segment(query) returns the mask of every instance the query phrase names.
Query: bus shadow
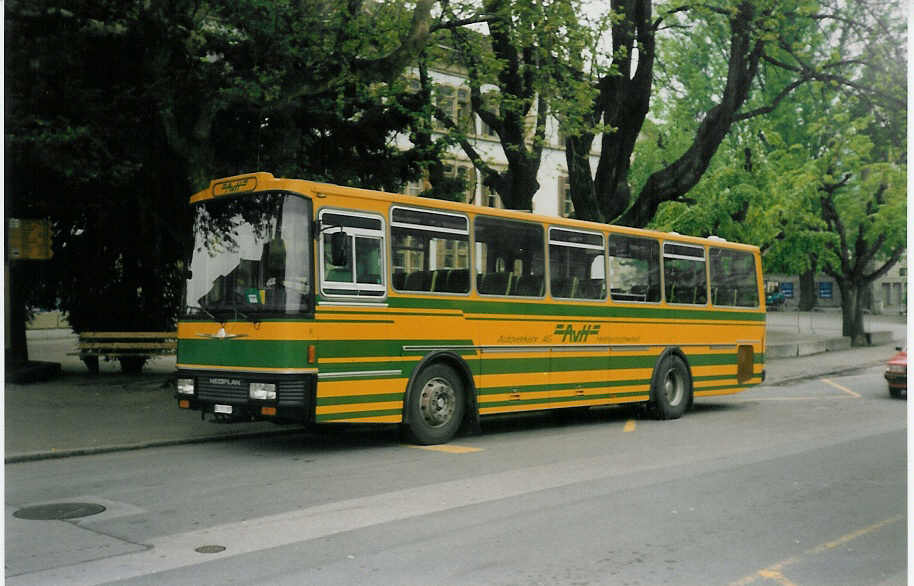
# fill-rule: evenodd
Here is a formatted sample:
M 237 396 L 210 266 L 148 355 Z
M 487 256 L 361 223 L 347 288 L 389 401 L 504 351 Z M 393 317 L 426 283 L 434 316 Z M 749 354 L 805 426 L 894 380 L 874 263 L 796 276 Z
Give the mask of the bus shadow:
M 369 425 L 351 424 L 322 424 L 286 434 L 267 435 L 236 440 L 248 450 L 259 454 L 275 456 L 294 454 L 295 461 L 307 461 L 311 457 L 355 450 L 376 449 L 386 449 L 408 445 L 409 441 L 398 424 Z M 536 411 L 521 413 L 491 415 L 481 417 L 479 433 L 466 428 L 461 430 L 451 443 L 459 442 L 462 438 L 481 436 L 501 436 L 522 433 L 568 430 L 586 430 L 595 426 L 622 425 L 630 421 L 642 422 L 658 421 L 642 404 L 625 405 Z M 752 408 L 752 404 L 745 402 L 702 402 L 696 404 L 682 417 L 686 419 L 724 413 L 730 413 Z
M 632 419 L 651 419 L 644 407 L 637 405 L 623 405 L 621 406 L 595 407 L 588 409 L 572 408 L 486 416 L 481 419 L 482 435 L 490 435 L 551 429 L 579 428 L 584 429 L 594 426 L 602 426 L 614 423 L 623 423 Z

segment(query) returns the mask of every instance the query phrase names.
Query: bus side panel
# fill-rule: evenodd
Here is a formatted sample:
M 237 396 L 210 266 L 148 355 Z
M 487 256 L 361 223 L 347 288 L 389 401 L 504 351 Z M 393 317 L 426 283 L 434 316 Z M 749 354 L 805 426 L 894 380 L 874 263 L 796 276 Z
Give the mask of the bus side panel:
M 475 369 L 473 343 L 460 312 L 423 309 L 380 307 L 344 307 L 327 305 L 319 308 L 317 319 L 320 336 L 318 351 L 319 368 L 315 420 L 319 422 L 400 423 L 403 418 L 405 393 L 410 379 L 423 357 L 435 349 L 448 349 L 461 356 Z

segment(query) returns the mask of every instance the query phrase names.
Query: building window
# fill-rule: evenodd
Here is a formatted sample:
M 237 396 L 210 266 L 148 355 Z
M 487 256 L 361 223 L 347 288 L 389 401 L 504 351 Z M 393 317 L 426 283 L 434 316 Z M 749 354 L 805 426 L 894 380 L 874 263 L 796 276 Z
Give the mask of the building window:
M 475 169 L 471 163 L 466 162 L 447 161 L 443 163 L 443 172 L 446 178 L 459 178 L 464 180 L 464 189 L 463 193 L 458 195 L 457 202 L 475 204 L 476 186 L 476 173 Z M 411 181 L 405 184 L 403 191 L 404 195 L 418 196 L 432 188 L 427 172 L 424 172 L 423 177 L 416 181 Z
M 404 187 L 403 192 L 405 195 L 418 196 L 429 188 L 430 186 L 426 177 L 423 177 L 418 180 L 408 182 Z
M 817 284 L 818 294 L 819 299 L 825 299 L 829 300 L 833 299 L 833 283 L 829 282 L 820 282 Z
M 498 94 L 495 92 L 489 92 L 483 96 L 482 100 L 484 109 L 498 116 L 499 114 L 499 104 L 497 100 Z M 494 128 L 491 127 L 481 120 L 481 136 L 489 138 L 497 138 L 497 134 Z
M 453 178 L 458 178 L 464 180 L 464 189 L 460 203 L 475 203 L 476 187 L 476 171 L 472 163 L 464 162 L 449 161 L 444 163 L 444 173 L 446 177 Z
M 504 209 L 504 204 L 496 191 L 489 187 L 484 185 L 483 188 L 483 206 L 495 208 Z
M 436 90 L 436 106 L 451 118 L 459 131 L 468 134 L 475 134 L 475 120 L 470 103 L 470 94 L 468 88 L 439 85 Z M 446 130 L 447 126 L 436 118 L 435 127 L 439 130 Z

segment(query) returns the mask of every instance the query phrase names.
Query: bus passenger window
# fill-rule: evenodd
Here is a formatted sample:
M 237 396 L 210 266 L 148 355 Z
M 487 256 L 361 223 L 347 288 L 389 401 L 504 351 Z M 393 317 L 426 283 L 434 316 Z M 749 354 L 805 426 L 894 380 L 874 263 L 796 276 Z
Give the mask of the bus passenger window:
M 705 251 L 703 247 L 671 242 L 665 242 L 664 247 L 664 256 L 663 260 L 664 272 L 665 295 L 667 303 L 702 305 L 707 304 L 707 283 L 705 261 Z
M 660 301 L 660 275 L 659 244 L 656 240 L 613 234 L 609 240 L 609 266 L 610 296 L 613 301 L 630 302 L 651 302 L 655 303 Z
M 711 247 L 709 251 L 712 305 L 720 306 L 759 307 L 759 296 L 754 257 L 748 252 Z
M 404 291 L 465 294 L 469 292 L 469 228 L 467 218 L 458 214 L 396 207 L 391 212 L 392 256 L 393 260 L 392 281 L 397 291 Z
M 331 239 L 333 238 L 331 234 L 323 234 L 324 246 L 324 281 L 352 282 L 352 263 L 351 240 L 347 239 L 344 244 L 346 251 L 345 257 L 342 264 L 333 264 Z
M 587 300 L 597 300 L 605 298 L 604 240 L 601 234 L 574 231 L 552 227 L 549 233 L 549 260 L 551 293 L 553 297 Z
M 360 237 L 356 239 L 356 258 L 357 262 L 356 273 L 356 283 L 380 284 L 382 268 L 381 263 L 381 240 L 374 238 L 364 238 Z
M 474 222 L 476 249 L 477 253 L 475 258 L 477 278 L 477 289 L 480 294 L 523 297 L 542 297 L 545 293 L 545 262 L 543 230 L 540 226 L 519 221 L 480 216 Z
M 382 297 L 386 295 L 386 286 L 384 282 L 384 240 L 383 221 L 378 217 L 355 212 L 321 211 L 320 221 L 325 230 L 321 239 L 321 257 L 322 293 L 329 296 L 355 296 Z M 339 258 L 334 258 L 334 249 L 338 254 Z

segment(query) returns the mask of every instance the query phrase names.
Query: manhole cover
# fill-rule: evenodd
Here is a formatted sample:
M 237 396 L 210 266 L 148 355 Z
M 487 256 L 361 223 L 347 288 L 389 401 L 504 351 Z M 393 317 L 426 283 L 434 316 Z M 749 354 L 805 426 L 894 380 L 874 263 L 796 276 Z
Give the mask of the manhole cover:
M 14 517 L 31 520 L 63 520 L 84 517 L 99 514 L 107 509 L 103 506 L 92 503 L 54 503 L 50 504 L 27 507 L 18 510 L 13 513 Z
M 226 550 L 225 546 L 218 545 L 205 545 L 196 548 L 195 551 L 199 553 L 206 554 L 210 554 L 219 553 Z

